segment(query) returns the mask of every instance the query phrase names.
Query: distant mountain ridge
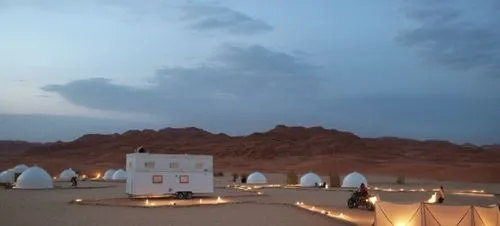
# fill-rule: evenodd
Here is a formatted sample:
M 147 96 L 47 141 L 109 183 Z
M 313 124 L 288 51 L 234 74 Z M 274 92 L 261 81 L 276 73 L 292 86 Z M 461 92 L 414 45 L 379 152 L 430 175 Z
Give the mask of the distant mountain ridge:
M 244 136 L 229 136 L 225 134 L 214 134 L 196 127 L 178 128 L 166 128 L 158 130 L 130 130 L 121 134 L 87 134 L 70 142 L 32 143 L 17 141 L 0 141 L 0 150 L 22 151 L 22 153 L 13 157 L 5 156 L 0 159 L 0 168 L 6 168 L 18 163 L 46 165 L 50 170 L 58 171 L 68 167 L 78 167 L 91 170 L 95 168 L 103 169 L 107 167 L 123 167 L 126 153 L 130 153 L 140 145 L 157 153 L 209 154 L 214 156 L 215 165 L 219 168 L 236 169 L 257 168 L 264 170 L 308 169 L 323 172 L 356 168 L 374 172 L 390 172 L 395 171 L 417 176 L 426 172 L 415 171 L 416 167 L 446 168 L 429 176 L 437 176 L 449 169 L 451 173 L 456 174 L 457 170 L 467 170 L 480 173 L 479 177 L 473 175 L 466 179 L 486 181 L 499 180 L 492 172 L 497 172 L 496 168 L 500 156 L 500 149 L 498 145 L 479 146 L 468 144 L 459 145 L 446 141 L 433 140 L 421 141 L 394 137 L 362 138 L 352 133 L 319 127 L 304 127 L 279 125 L 268 131 Z M 461 175 L 449 175 L 455 177 L 465 177 Z

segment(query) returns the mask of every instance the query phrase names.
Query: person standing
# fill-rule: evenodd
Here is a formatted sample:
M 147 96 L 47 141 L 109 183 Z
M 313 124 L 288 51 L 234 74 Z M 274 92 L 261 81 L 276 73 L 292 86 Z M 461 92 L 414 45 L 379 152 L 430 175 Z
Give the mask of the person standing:
M 440 186 L 440 189 L 438 195 L 438 203 L 443 203 L 445 199 L 444 189 L 443 186 Z

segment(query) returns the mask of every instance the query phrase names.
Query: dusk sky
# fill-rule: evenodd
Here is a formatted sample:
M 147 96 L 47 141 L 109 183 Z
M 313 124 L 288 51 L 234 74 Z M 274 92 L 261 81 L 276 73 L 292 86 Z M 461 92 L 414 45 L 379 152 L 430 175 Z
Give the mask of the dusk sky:
M 171 0 L 91 0 L 79 1 L 57 0 L 0 0 L 0 140 L 12 139 L 34 141 L 72 140 L 86 133 L 111 133 L 134 129 L 195 126 L 213 132 L 241 135 L 268 130 L 279 124 L 323 127 L 349 131 L 366 137 L 395 136 L 422 139 L 441 139 L 461 143 L 500 143 L 500 0 L 381 0 L 377 1 L 345 0 L 272 0 L 175 1 Z

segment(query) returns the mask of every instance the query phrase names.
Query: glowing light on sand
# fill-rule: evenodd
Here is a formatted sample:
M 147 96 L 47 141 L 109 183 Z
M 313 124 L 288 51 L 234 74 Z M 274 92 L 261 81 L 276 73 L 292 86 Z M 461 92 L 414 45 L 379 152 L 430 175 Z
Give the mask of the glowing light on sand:
M 219 195 L 216 201 L 218 203 L 222 202 L 223 201 Z
M 396 226 L 406 226 L 406 223 L 398 222 L 397 222 L 393 225 Z
M 73 200 L 76 202 L 81 202 L 82 200 L 83 199 L 78 199 L 80 198 Z
M 426 201 L 429 203 L 436 203 L 437 199 L 437 193 L 436 192 Z
M 199 203 L 202 204 L 203 200 L 201 199 L 199 199 Z
M 372 203 L 373 204 L 374 204 L 378 201 L 378 197 L 377 196 L 373 196 L 373 197 L 368 198 L 368 201 Z
M 324 210 L 321 210 L 321 211 L 322 214 L 326 214 L 328 212 Z
M 400 191 L 404 191 L 405 190 L 401 188 Z
M 101 176 L 100 172 L 99 174 L 98 172 L 94 178 L 91 178 L 95 180 L 100 178 Z
M 149 200 L 147 198 L 145 201 L 145 205 L 149 205 Z
M 169 202 L 169 205 L 176 205 L 175 202 Z
M 264 193 L 260 192 L 257 192 L 258 195 L 262 195 Z
M 482 197 L 493 197 L 496 195 L 490 194 L 483 193 L 485 194 L 478 192 L 473 193 L 463 192 L 455 192 L 452 194 L 457 195 L 471 196 Z

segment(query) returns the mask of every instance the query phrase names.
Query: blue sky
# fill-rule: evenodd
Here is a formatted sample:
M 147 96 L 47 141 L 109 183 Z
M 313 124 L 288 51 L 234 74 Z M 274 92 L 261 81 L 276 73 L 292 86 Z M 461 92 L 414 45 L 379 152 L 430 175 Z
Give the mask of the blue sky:
M 118 132 L 130 129 L 195 126 L 211 131 L 238 135 L 270 129 L 277 124 L 313 126 L 317 125 L 351 131 L 363 136 L 398 136 L 422 139 L 447 139 L 455 142 L 500 143 L 500 62 L 500 4 L 493 0 L 470 1 L 460 0 L 383 0 L 379 1 L 315 0 L 307 1 L 281 0 L 227 1 L 98 0 L 80 1 L 48 0 L 44 1 L 0 0 L 0 126 L 0 139 L 17 139 L 37 141 L 71 140 L 85 133 Z

